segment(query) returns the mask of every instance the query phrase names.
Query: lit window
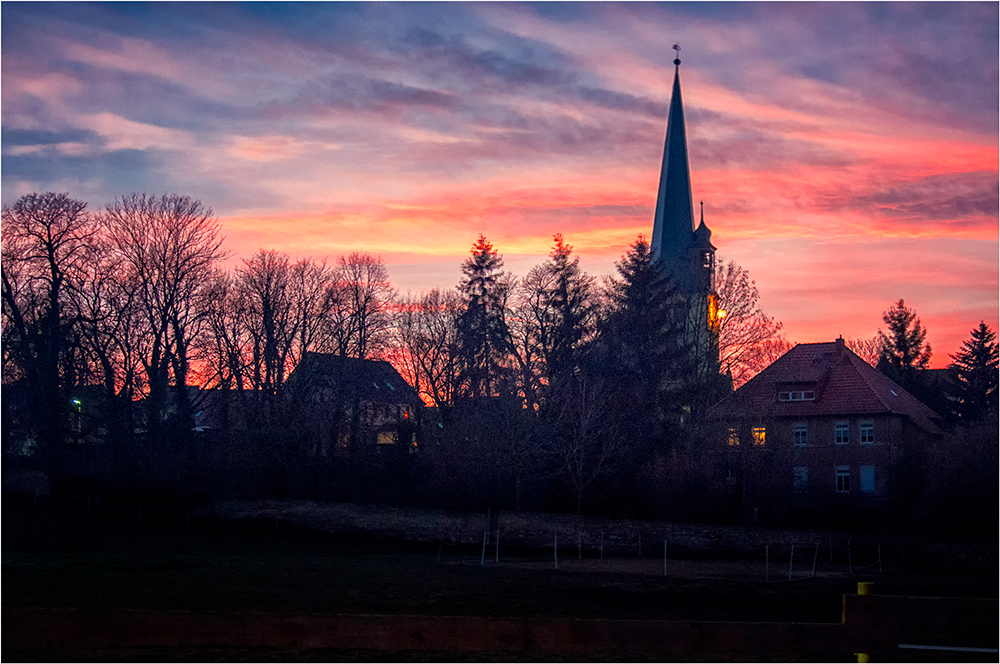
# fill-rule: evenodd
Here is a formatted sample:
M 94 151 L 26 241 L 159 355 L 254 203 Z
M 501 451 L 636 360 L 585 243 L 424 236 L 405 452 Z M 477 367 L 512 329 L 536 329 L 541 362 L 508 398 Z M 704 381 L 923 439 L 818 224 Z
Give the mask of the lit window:
M 850 436 L 849 431 L 849 424 L 846 422 L 835 422 L 835 443 L 839 445 L 848 444 Z
M 395 433 L 391 431 L 385 431 L 383 432 L 379 432 L 377 438 L 377 442 L 379 445 L 392 444 L 397 444 L 397 438 Z
M 793 424 L 793 444 L 799 446 L 805 446 L 808 442 L 808 428 L 807 423 L 803 422 Z
M 850 492 L 850 471 L 849 466 L 836 466 L 836 492 Z
M 875 442 L 874 425 L 871 421 L 859 423 L 859 442 L 862 444 L 872 444 Z
M 794 469 L 794 491 L 797 493 L 802 493 L 806 491 L 808 487 L 808 467 L 804 466 L 796 466 Z
M 728 444 L 731 446 L 737 446 L 740 444 L 738 431 L 734 428 L 730 428 L 728 431 Z
M 766 427 L 754 427 L 753 430 L 753 437 L 755 444 L 763 446 L 766 440 Z
M 863 492 L 875 492 L 875 467 L 871 465 L 860 465 L 859 470 L 860 490 Z
M 703 267 L 708 268 L 712 268 L 712 254 L 709 252 L 705 252 L 703 255 Z

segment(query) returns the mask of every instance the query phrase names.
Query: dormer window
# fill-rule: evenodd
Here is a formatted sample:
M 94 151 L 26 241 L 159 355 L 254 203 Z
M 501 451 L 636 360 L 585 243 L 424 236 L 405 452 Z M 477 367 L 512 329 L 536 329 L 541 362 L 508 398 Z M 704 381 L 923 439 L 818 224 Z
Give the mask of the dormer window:
M 794 401 L 811 401 L 815 400 L 815 390 L 804 390 L 802 391 L 782 391 L 778 393 L 778 400 L 783 402 Z

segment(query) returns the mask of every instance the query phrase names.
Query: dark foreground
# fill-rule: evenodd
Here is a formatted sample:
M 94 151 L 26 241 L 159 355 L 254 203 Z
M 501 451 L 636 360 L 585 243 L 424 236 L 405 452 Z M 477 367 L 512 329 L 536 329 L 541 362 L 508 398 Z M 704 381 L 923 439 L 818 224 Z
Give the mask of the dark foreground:
M 857 592 L 857 581 L 873 581 L 875 594 L 997 599 L 996 570 L 954 570 L 943 560 L 939 570 L 888 564 L 881 574 L 870 568 L 853 575 L 817 563 L 816 576 L 800 575 L 789 583 L 775 565 L 766 583 L 758 561 L 668 560 L 665 575 L 663 559 L 604 559 L 564 557 L 554 570 L 554 561 L 532 550 L 505 552 L 499 563 L 480 548 L 364 541 L 305 531 L 277 531 L 270 523 L 229 524 L 207 523 L 159 528 L 64 513 L 56 505 L 43 509 L 5 507 L 3 513 L 3 660 L 240 661 L 432 661 L 444 659 L 458 661 L 650 661 L 672 659 L 695 661 L 857 661 L 842 624 L 843 595 Z M 996 661 L 996 654 L 902 650 L 885 654 L 902 661 Z M 940 638 L 948 638 L 946 624 L 936 626 Z M 996 631 L 983 637 L 995 648 Z

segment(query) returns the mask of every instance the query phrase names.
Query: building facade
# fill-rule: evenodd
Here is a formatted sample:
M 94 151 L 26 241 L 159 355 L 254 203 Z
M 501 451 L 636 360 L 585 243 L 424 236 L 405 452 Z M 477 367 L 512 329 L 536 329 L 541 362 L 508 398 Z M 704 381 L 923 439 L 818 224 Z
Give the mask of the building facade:
M 719 425 L 719 436 L 731 482 L 739 485 L 746 503 L 789 511 L 845 511 L 903 504 L 920 489 L 912 484 L 920 478 L 921 456 L 932 440 L 942 435 L 937 414 L 848 349 L 841 338 L 831 343 L 799 344 L 714 407 L 710 415 Z

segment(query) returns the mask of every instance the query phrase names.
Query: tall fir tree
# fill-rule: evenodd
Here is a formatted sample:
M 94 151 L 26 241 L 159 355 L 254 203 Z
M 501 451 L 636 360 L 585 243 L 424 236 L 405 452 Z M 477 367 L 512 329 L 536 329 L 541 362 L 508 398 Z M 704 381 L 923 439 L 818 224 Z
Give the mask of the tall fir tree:
M 457 336 L 459 360 L 459 395 L 472 400 L 496 395 L 509 389 L 511 378 L 510 362 L 511 338 L 507 323 L 507 302 L 511 289 L 511 277 L 503 271 L 503 259 L 486 238 L 481 234 L 471 249 L 471 255 L 462 265 L 463 279 L 457 287 L 463 299 L 463 306 L 457 320 Z
M 585 341 L 591 336 L 595 309 L 593 299 L 593 278 L 582 271 L 579 266 L 579 257 L 572 257 L 572 247 L 564 242 L 562 234 L 555 234 L 554 246 L 544 267 L 552 277 L 551 284 L 544 295 L 545 303 L 550 319 L 549 334 L 543 347 L 549 382 L 563 380 L 576 372 Z
M 953 361 L 949 368 L 953 371 L 955 386 L 953 396 L 959 419 L 964 422 L 976 421 L 991 413 L 996 418 L 997 407 L 998 367 L 998 345 L 995 333 L 982 321 L 971 333 L 970 339 L 966 340 L 957 354 L 951 356 Z
M 880 353 L 878 363 L 878 367 L 883 373 L 906 389 L 912 391 L 918 388 L 917 372 L 928 367 L 931 356 L 931 346 L 925 342 L 927 331 L 922 326 L 914 310 L 905 306 L 904 300 L 900 299 L 883 314 L 883 320 L 888 327 L 888 334 L 879 330 Z
M 640 236 L 616 265 L 618 276 L 610 281 L 608 292 L 610 312 L 602 326 L 601 341 L 592 367 L 615 377 L 619 401 L 617 415 L 624 418 L 639 439 L 664 439 L 664 427 L 680 419 L 682 405 L 678 395 L 684 388 L 689 367 L 687 361 L 689 354 L 684 344 L 683 311 L 684 302 L 673 283 L 666 277 L 650 251 L 649 243 Z

